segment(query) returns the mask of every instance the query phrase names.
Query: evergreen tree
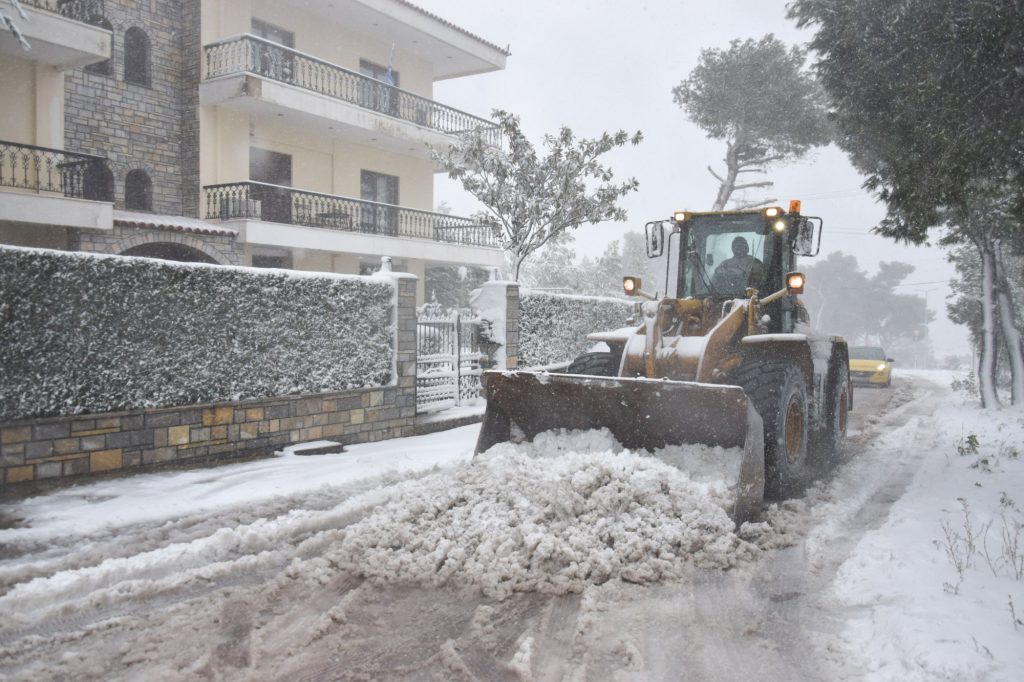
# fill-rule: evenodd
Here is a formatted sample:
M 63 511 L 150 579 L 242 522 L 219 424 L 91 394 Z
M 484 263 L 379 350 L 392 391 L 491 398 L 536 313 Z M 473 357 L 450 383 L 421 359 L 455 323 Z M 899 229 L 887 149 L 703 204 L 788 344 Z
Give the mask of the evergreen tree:
M 698 64 L 684 81 L 673 89 L 673 98 L 690 120 L 707 132 L 708 138 L 726 141 L 725 172 L 721 175 L 708 166 L 708 171 L 721 183 L 712 210 L 723 210 L 734 192 L 745 189 L 771 187 L 772 181 L 740 182 L 740 174 L 764 173 L 769 165 L 795 160 L 805 155 L 811 148 L 827 144 L 830 140 L 825 99 L 813 76 L 804 70 L 805 53 L 797 47 L 788 47 L 770 34 L 759 40 L 733 40 L 728 50 L 703 49 Z M 743 208 L 770 203 L 776 199 L 766 199 L 736 207 Z
M 800 25 L 818 28 L 810 46 L 818 55 L 817 72 L 833 103 L 838 142 L 867 178 L 865 185 L 884 201 L 888 212 L 876 231 L 901 241 L 924 243 L 931 228 L 945 224 L 949 229 L 942 242 L 949 244 L 972 244 L 979 256 L 982 335 L 979 387 L 983 406 L 999 405 L 994 385 L 995 331 L 998 319 L 1007 318 L 1006 329 L 1015 329 L 1010 288 L 1000 285 L 998 244 L 1019 239 L 1024 213 L 1024 3 L 1017 0 L 793 0 L 789 13 Z M 1010 345 L 1013 402 L 1024 401 L 1024 356 L 1019 343 Z

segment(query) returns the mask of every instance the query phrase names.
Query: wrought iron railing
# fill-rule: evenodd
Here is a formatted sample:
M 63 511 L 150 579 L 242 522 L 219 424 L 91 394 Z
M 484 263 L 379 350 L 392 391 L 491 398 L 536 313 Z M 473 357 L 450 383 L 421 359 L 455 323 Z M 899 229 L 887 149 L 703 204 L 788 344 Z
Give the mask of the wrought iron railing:
M 0 186 L 40 192 L 60 193 L 64 196 L 101 201 L 113 201 L 113 191 L 112 176 L 106 159 L 97 156 L 10 142 L 0 141 Z
M 430 239 L 435 241 L 497 248 L 500 244 L 496 230 L 471 219 L 341 196 L 324 194 L 257 182 L 239 182 L 204 187 L 206 200 L 206 218 L 211 219 L 246 218 L 288 224 L 399 237 Z
M 490 145 L 500 145 L 500 129 L 493 122 L 438 103 L 377 80 L 264 39 L 247 34 L 205 45 L 206 79 L 247 72 L 292 85 L 414 123 L 443 133 L 457 134 L 481 129 Z
M 96 25 L 100 20 L 105 18 L 104 0 L 21 0 L 22 4 L 57 13 L 65 17 L 85 23 Z

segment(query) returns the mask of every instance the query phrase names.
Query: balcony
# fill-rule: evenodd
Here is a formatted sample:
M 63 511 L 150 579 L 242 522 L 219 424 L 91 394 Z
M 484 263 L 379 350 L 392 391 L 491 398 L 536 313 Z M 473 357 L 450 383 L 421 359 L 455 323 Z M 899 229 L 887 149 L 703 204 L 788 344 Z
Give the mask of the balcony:
M 0 207 L 0 221 L 85 228 L 112 229 L 113 178 L 106 159 L 96 156 L 9 142 L 0 142 L 0 192 L 4 193 Z
M 201 104 L 228 107 L 254 114 L 281 117 L 293 124 L 318 129 L 328 134 L 342 134 L 367 144 L 399 153 L 429 157 L 427 146 L 447 146 L 458 134 L 482 128 L 493 145 L 500 145 L 500 130 L 494 123 L 275 43 L 247 34 L 207 45 L 204 49 L 205 78 L 200 88 Z
M 465 218 L 341 196 L 325 194 L 256 182 L 238 182 L 204 187 L 206 198 L 206 218 L 227 220 L 240 218 L 391 237 L 423 239 L 447 243 L 494 248 L 498 248 L 500 244 L 494 229 Z
M 27 22 L 14 19 L 31 48 L 26 51 L 6 28 L 0 34 L 0 53 L 53 66 L 63 70 L 77 68 L 110 59 L 112 35 L 105 17 L 103 0 L 22 0 L 21 4 L 28 18 Z
M 240 238 L 249 243 L 376 256 L 383 254 L 433 261 L 493 266 L 500 265 L 503 258 L 497 233 L 493 228 L 466 218 L 346 197 L 313 192 L 256 182 L 238 182 L 204 187 L 207 219 L 240 220 Z

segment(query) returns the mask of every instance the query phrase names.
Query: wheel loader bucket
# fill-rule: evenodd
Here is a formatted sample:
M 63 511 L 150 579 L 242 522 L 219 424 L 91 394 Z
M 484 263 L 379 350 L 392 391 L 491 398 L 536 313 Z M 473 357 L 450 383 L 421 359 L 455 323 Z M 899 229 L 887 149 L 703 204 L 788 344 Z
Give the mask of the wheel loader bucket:
M 764 484 L 764 444 L 761 418 L 740 387 L 677 381 L 522 372 L 487 371 L 484 377 L 487 406 L 475 452 L 482 453 L 495 444 L 512 440 L 513 432 L 529 441 L 543 431 L 556 429 L 579 430 L 607 428 L 625 448 L 652 451 L 667 445 L 699 444 L 743 449 L 738 471 L 722 470 L 723 478 L 734 483 L 736 502 L 731 514 L 737 525 L 756 516 L 763 498 Z M 733 459 L 723 458 L 722 467 L 735 469 Z

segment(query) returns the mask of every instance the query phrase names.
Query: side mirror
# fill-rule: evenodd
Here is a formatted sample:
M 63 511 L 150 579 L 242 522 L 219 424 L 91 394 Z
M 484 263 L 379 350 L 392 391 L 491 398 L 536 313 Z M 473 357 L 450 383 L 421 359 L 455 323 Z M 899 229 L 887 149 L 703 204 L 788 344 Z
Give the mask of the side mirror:
M 652 221 L 645 224 L 647 255 L 650 258 L 660 257 L 664 253 L 665 237 L 665 222 L 671 221 Z
M 822 219 L 817 217 L 801 217 L 797 223 L 795 233 L 791 245 L 792 252 L 799 256 L 813 257 L 819 254 L 820 248 L 821 235 L 823 223 Z
M 893 358 L 886 358 L 886 362 L 890 363 L 894 363 L 897 361 Z

